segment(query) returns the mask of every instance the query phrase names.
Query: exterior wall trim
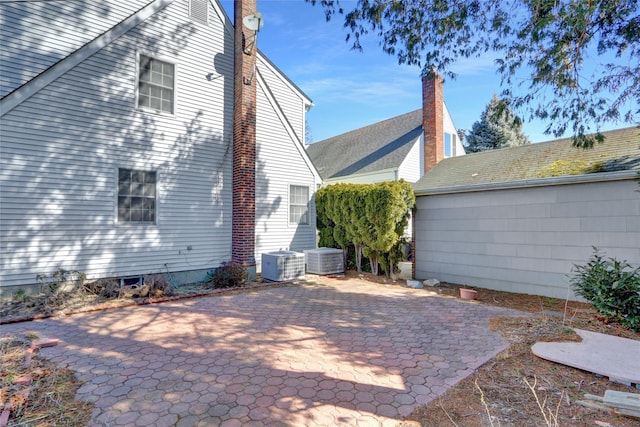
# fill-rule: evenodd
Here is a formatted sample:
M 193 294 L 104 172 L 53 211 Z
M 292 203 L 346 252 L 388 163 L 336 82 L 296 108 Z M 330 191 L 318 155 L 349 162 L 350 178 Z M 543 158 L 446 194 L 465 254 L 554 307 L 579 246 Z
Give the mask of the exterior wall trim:
M 31 97 L 58 78 L 127 32 L 159 11 L 171 4 L 175 0 L 156 0 L 149 4 L 110 29 L 43 72 L 38 75 L 0 100 L 0 116 L 4 115 L 12 110 L 23 102 Z
M 621 171 L 557 177 L 524 180 L 507 182 L 499 182 L 460 186 L 444 187 L 433 189 L 419 190 L 415 190 L 415 196 L 424 196 L 459 193 L 497 190 L 517 188 L 539 187 L 580 183 L 601 182 L 632 179 L 638 177 L 640 172 L 636 170 Z

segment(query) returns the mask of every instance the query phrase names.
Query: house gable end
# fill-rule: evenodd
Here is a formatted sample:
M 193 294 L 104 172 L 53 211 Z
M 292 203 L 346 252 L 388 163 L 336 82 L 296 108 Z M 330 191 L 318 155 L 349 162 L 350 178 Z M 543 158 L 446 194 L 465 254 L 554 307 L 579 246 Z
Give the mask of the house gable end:
M 254 82 L 257 86 L 257 123 L 256 128 L 257 144 L 255 193 L 256 197 L 256 235 L 255 256 L 257 268 L 261 270 L 262 254 L 282 250 L 302 251 L 315 246 L 315 210 L 313 202 L 313 195 L 321 179 L 307 155 L 280 103 L 291 97 L 291 102 L 301 104 L 299 98 L 286 93 L 277 98 L 270 84 L 272 77 L 268 75 L 269 71 L 263 72 L 258 68 Z M 299 210 L 306 207 L 305 220 L 299 223 L 292 219 Z M 307 195 L 306 206 L 299 197 Z M 298 113 L 304 114 L 301 108 Z
M 153 0 L 130 0 L 126 1 L 104 0 L 99 2 L 61 1 L 4 1 L 0 2 L 0 47 L 0 98 L 5 96 L 113 27 L 149 4 Z
M 209 26 L 193 23 L 187 14 L 187 2 L 175 1 L 85 59 L 2 116 L 2 148 L 0 181 L 3 209 L 1 213 L 0 250 L 7 257 L 0 257 L 0 285 L 7 286 L 35 283 L 36 274 L 53 272 L 55 268 L 78 269 L 90 278 L 114 277 L 171 271 L 180 284 L 179 272 L 197 270 L 205 272 L 230 259 L 231 192 L 230 123 L 233 92 L 226 77 L 234 74 L 228 60 L 216 68 L 222 77 L 210 80 L 206 78 L 215 55 L 220 54 L 227 60 L 232 41 L 211 10 Z M 173 115 L 139 108 L 136 98 L 139 77 L 137 59 L 141 53 L 175 64 L 177 103 Z M 154 220 L 141 224 L 120 222 L 120 172 L 127 170 L 148 173 L 156 179 Z M 186 29 L 181 38 L 173 37 L 178 29 Z
M 34 90 L 1 116 L 3 130 L 0 175 L 3 203 L 2 222 L 5 226 L 0 234 L 0 250 L 10 256 L 0 259 L 0 281 L 3 286 L 31 284 L 38 273 L 48 273 L 59 267 L 83 271 L 89 278 L 129 276 L 170 271 L 180 284 L 179 275 L 203 274 L 231 258 L 232 234 L 232 153 L 233 57 L 233 27 L 217 1 L 210 1 L 208 25 L 194 21 L 189 15 L 188 1 L 155 1 L 146 3 L 167 6 L 125 31 L 124 27 L 109 27 L 111 39 L 105 37 L 91 41 L 95 54 L 79 49 L 74 53 L 88 56 L 62 60 L 66 69 L 56 68 L 60 76 L 34 79 L 27 84 Z M 253 83 L 259 91 L 259 118 L 263 152 L 269 155 L 263 171 L 269 179 L 263 206 L 279 207 L 274 217 L 265 209 L 255 237 L 258 244 L 271 243 L 267 250 L 312 248 L 315 244 L 315 222 L 312 196 L 321 180 L 305 151 L 295 123 L 303 123 L 306 98 L 289 85 L 272 85 L 271 67 L 260 67 Z M 161 74 L 173 82 L 175 105 L 172 111 L 155 110 L 140 102 L 141 56 L 171 65 L 172 72 Z M 121 175 L 128 172 L 154 177 L 155 195 L 143 201 L 144 210 L 154 209 L 153 216 L 143 224 L 127 223 L 126 212 L 133 213 L 132 204 L 124 206 L 128 197 L 139 197 L 120 189 Z M 291 187 L 308 187 L 309 203 L 308 222 L 299 226 L 289 218 Z
M 420 135 L 413 144 L 411 148 L 398 168 L 398 179 L 403 179 L 409 182 L 417 182 L 422 175 L 424 170 L 422 162 L 424 158 L 423 147 L 423 135 Z
M 274 94 L 259 69 L 258 68 L 256 75 L 260 86 L 263 90 L 270 104 L 287 133 L 293 142 L 298 153 L 300 155 L 318 183 L 322 181 L 322 179 L 310 158 L 304 148 L 303 143 L 299 137 L 276 99 Z
M 39 91 L 76 66 L 148 18 L 171 4 L 175 0 L 155 0 L 137 12 L 69 55 L 33 78 L 4 97 L 0 101 L 0 115 L 6 114 Z
M 323 177 L 327 179 L 358 173 L 363 173 L 392 168 L 398 168 L 411 148 L 411 143 L 422 134 L 422 110 L 415 111 L 398 116 L 312 144 L 307 147 L 307 152 Z

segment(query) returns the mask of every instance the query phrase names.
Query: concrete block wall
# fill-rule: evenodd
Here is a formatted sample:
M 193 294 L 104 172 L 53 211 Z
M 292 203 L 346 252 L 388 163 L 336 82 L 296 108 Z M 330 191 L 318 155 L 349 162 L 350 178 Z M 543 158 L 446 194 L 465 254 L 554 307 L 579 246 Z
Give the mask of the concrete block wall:
M 419 279 L 437 278 L 442 281 L 486 288 L 554 297 L 576 299 L 569 285 L 573 265 L 585 263 L 593 253 L 592 247 L 596 245 L 606 256 L 626 260 L 634 266 L 640 265 L 640 184 L 630 179 L 618 181 L 579 183 L 541 187 L 517 188 L 424 196 L 418 196 L 415 223 L 415 277 Z

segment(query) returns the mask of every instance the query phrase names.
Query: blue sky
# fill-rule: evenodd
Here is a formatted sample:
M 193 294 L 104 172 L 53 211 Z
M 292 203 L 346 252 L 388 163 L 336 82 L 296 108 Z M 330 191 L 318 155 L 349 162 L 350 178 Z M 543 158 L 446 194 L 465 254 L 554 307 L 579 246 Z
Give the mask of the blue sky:
M 363 41 L 364 52 L 350 51 L 350 44 L 345 42 L 346 31 L 342 26 L 342 18 L 338 15 L 327 24 L 322 7 L 309 5 L 302 0 L 257 0 L 257 9 L 263 14 L 264 26 L 258 36 L 258 48 L 312 99 L 315 105 L 306 115 L 315 142 L 392 117 L 421 108 L 421 91 L 420 68 L 398 65 L 396 58 L 383 53 L 375 36 L 371 35 Z M 459 76 L 454 80 L 446 79 L 444 90 L 445 102 L 457 128 L 470 129 L 494 94 L 501 91 L 500 80 L 496 73 L 492 57 L 460 61 L 453 69 Z M 554 137 L 542 134 L 546 125 L 540 121 L 526 122 L 523 129 L 532 142 L 546 141 Z M 221 2 L 233 22 L 233 0 L 223 0 Z M 623 124 L 610 124 L 601 130 L 630 126 Z M 347 9 L 356 2 L 343 0 L 341 4 Z

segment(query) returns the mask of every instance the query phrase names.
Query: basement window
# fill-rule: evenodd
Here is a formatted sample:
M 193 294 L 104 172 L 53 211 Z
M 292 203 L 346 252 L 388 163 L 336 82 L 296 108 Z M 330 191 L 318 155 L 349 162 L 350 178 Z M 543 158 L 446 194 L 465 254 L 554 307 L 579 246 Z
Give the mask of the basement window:
M 118 174 L 118 206 L 117 211 L 118 219 L 118 223 L 154 223 L 156 217 L 155 213 L 156 207 L 156 172 L 145 171 L 126 169 L 119 169 Z
M 126 287 L 138 287 L 142 286 L 143 282 L 143 280 L 142 276 L 135 276 L 133 277 L 124 277 L 120 279 L 120 286 L 121 288 Z
M 309 188 L 305 186 L 291 185 L 289 195 L 289 223 L 299 225 L 308 225 L 309 223 L 308 212 Z

